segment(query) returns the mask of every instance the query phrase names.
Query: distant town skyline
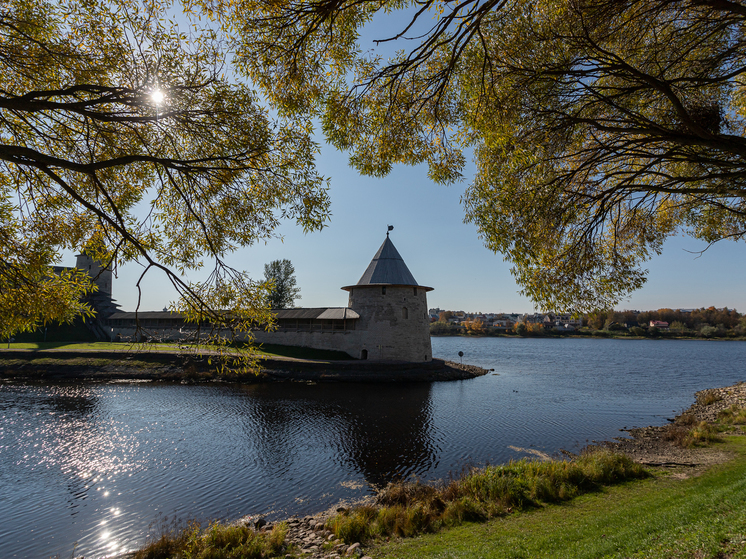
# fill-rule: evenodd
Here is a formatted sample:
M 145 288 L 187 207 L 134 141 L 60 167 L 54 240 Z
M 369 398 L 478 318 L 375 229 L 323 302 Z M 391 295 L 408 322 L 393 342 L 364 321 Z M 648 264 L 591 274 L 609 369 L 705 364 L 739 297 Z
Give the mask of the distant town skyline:
M 428 306 L 470 312 L 532 312 L 536 309 L 528 298 L 521 296 L 510 272 L 510 264 L 483 246 L 473 225 L 464 223 L 460 197 L 475 171 L 473 164 L 467 165 L 464 182 L 447 187 L 435 184 L 427 178 L 426 167 L 396 166 L 387 177 L 379 179 L 361 176 L 348 166 L 345 155 L 325 145 L 318 159 L 319 171 L 330 178 L 331 219 L 324 231 L 306 234 L 291 222 L 284 223 L 277 232 L 285 237 L 242 249 L 227 258 L 232 266 L 247 271 L 252 278 L 262 279 L 265 264 L 273 260 L 287 258 L 293 263 L 302 298 L 295 305 L 305 307 L 346 306 L 347 294 L 339 288 L 357 282 L 386 235 L 387 225 L 394 225 L 391 238 L 418 283 L 435 288 L 428 295 Z M 705 249 L 706 245 L 689 237 L 676 237 L 666 243 L 662 254 L 648 262 L 649 278 L 645 286 L 617 305 L 617 309 L 697 308 L 710 306 L 735 308 L 746 312 L 746 292 L 743 279 L 746 275 L 746 244 L 725 241 L 715 244 L 700 256 L 692 253 Z M 143 282 L 141 310 L 160 310 L 175 298 L 175 292 L 164 276 L 151 271 Z M 130 264 L 119 269 L 113 287 L 113 297 L 124 310 L 135 310 L 138 293 L 135 284 L 143 268 Z M 63 265 L 73 265 L 73 254 L 65 254 Z M 209 272 L 209 263 L 205 272 L 191 276 L 193 280 L 203 279 Z

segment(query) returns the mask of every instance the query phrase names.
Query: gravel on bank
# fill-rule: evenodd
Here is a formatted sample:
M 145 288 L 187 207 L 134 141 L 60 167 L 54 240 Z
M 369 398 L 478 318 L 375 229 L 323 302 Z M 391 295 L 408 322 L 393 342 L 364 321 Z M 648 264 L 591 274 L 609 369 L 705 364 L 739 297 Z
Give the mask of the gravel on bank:
M 639 463 L 651 466 L 692 468 L 692 474 L 706 466 L 725 462 L 730 458 L 730 454 L 713 446 L 702 448 L 681 448 L 665 437 L 670 425 L 623 429 L 631 435 L 631 439 L 622 438 L 595 444 L 626 454 Z M 696 421 L 718 422 L 718 413 L 734 405 L 746 408 L 746 381 L 732 386 L 702 390 L 695 394 L 696 400 L 689 408 L 673 418 L 673 422 L 685 415 L 692 415 Z

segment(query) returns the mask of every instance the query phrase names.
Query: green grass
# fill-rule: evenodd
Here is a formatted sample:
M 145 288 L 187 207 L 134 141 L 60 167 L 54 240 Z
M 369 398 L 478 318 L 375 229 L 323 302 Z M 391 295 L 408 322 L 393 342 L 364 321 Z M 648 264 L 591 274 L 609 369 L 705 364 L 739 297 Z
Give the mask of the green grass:
M 736 452 L 737 458 L 723 465 L 715 466 L 700 476 L 682 480 L 661 473 L 652 479 L 628 482 L 604 489 L 599 493 L 584 495 L 562 504 L 543 507 L 481 523 L 469 523 L 434 534 L 394 541 L 365 551 L 374 558 L 489 558 L 636 558 L 665 559 L 669 558 L 718 559 L 746 557 L 746 437 L 728 437 L 721 448 Z
M 140 343 L 136 344 L 109 342 L 14 342 L 9 344 L 0 342 L 0 349 L 49 350 L 82 351 L 121 351 L 134 352 L 167 351 L 178 352 L 183 344 L 175 343 Z M 288 357 L 302 359 L 331 360 L 348 360 L 352 358 L 344 352 L 329 350 L 323 350 L 301 347 L 286 346 L 269 344 L 257 345 L 258 355 L 269 357 Z M 190 348 L 209 352 L 217 348 L 213 345 L 189 346 Z
M 179 347 L 176 343 L 140 344 L 119 343 L 111 342 L 14 342 L 9 344 L 5 343 L 0 344 L 0 350 L 8 348 L 11 349 L 42 350 L 55 350 L 76 351 L 80 350 L 89 351 L 122 351 L 145 350 L 178 351 Z
M 436 487 L 419 483 L 398 483 L 389 485 L 378 497 L 380 507 L 366 506 L 354 508 L 328 520 L 326 525 L 339 538 L 349 543 L 390 535 L 409 537 L 428 532 L 435 532 L 445 527 L 458 525 L 469 520 L 484 520 L 508 514 L 515 510 L 526 510 L 552 503 L 567 501 L 585 492 L 596 491 L 605 486 L 631 479 L 647 477 L 648 473 L 626 456 L 606 450 L 596 450 L 577 457 L 571 461 L 557 460 L 542 462 L 523 460 L 473 470 L 461 478 Z
M 741 408 L 736 405 L 732 405 L 731 407 L 721 411 L 718 415 L 718 418 L 721 423 L 728 425 L 742 425 L 746 424 L 746 408 Z

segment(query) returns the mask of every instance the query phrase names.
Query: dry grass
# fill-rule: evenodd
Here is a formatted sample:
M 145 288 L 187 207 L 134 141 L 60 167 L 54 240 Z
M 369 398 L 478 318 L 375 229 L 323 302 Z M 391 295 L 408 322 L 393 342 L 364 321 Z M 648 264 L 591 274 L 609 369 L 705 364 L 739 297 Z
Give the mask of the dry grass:
M 718 419 L 723 423 L 731 425 L 742 425 L 746 424 L 746 409 L 734 404 L 731 407 L 721 411 L 718 415 Z
M 664 440 L 669 441 L 681 448 L 689 448 L 705 446 L 713 442 L 717 442 L 722 440 L 719 434 L 717 427 L 705 421 L 697 422 L 693 416 L 686 417 L 683 422 L 679 421 L 686 416 L 681 416 L 675 424 L 669 425 L 663 436 Z
M 683 426 L 691 426 L 696 424 L 697 420 L 695 415 L 691 413 L 684 413 L 676 419 L 676 425 Z
M 423 533 L 436 531 L 445 526 L 457 525 L 467 521 L 479 521 L 547 503 L 566 501 L 581 493 L 595 490 L 602 486 L 648 476 L 644 468 L 623 455 L 604 450 L 596 450 L 582 455 L 570 461 L 557 460 L 546 462 L 522 460 L 499 466 L 489 466 L 482 469 L 473 469 L 464 476 L 437 487 L 416 482 L 403 482 L 391 484 L 379 494 L 378 505 L 358 507 L 330 519 L 326 526 L 339 538 L 349 543 L 368 540 L 380 536 L 396 536 L 409 537 Z
M 719 395 L 714 392 L 709 392 L 709 391 L 702 394 L 698 394 L 696 398 L 698 404 L 705 406 L 710 405 L 717 402 L 722 400 L 723 398 Z
M 134 554 L 133 559 L 267 559 L 273 557 L 283 556 L 286 551 L 285 539 L 287 528 L 284 523 L 275 525 L 270 532 L 257 532 L 244 525 L 225 525 L 213 522 L 204 530 L 196 523 L 189 523 L 186 528 L 179 529 L 172 525 L 166 529 L 161 529 L 159 535 L 147 542 L 145 546 Z

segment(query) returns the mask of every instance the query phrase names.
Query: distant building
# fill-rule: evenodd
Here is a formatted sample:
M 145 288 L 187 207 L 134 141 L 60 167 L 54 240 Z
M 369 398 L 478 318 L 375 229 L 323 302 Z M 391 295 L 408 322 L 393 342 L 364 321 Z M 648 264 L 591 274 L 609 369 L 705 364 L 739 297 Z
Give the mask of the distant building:
M 85 327 L 99 340 L 106 341 L 110 339 L 108 327 L 106 323 L 107 318 L 118 311 L 119 306 L 112 297 L 113 272 L 110 268 L 102 266 L 100 262 L 92 258 L 84 252 L 76 256 L 76 268 L 85 272 L 90 276 L 97 289 L 86 294 L 83 298 L 83 302 L 87 303 L 95 312 L 94 316 L 82 318 Z M 70 267 L 54 266 L 54 273 L 59 274 L 66 270 L 70 270 Z
M 655 327 L 659 329 L 665 329 L 669 328 L 669 323 L 664 321 L 657 321 L 651 320 L 649 324 L 650 327 Z

